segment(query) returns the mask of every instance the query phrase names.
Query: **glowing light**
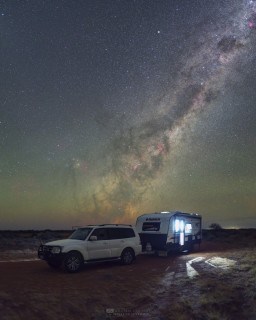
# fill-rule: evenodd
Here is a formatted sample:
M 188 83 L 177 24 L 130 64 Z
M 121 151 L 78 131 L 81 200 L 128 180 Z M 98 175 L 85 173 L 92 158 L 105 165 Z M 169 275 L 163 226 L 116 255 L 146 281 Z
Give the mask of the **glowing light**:
M 192 232 L 192 224 L 186 224 L 185 227 L 185 233 L 187 234 Z
M 175 232 L 179 232 L 180 226 L 180 221 L 179 220 L 175 220 Z
M 183 246 L 184 244 L 184 232 L 181 232 L 180 235 L 180 245 Z

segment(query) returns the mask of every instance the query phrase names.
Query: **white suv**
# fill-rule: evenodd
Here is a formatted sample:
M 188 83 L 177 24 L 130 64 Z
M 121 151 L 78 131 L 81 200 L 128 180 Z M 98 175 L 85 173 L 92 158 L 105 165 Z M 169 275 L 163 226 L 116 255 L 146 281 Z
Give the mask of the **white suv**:
M 134 261 L 136 256 L 142 252 L 140 238 L 136 230 L 131 225 L 109 224 L 104 224 L 102 225 L 89 225 L 75 230 L 68 239 L 52 241 L 40 246 L 38 250 L 38 257 L 47 262 L 50 266 L 56 268 L 62 266 L 66 269 L 65 270 L 72 273 L 80 270 L 83 264 L 93 262 L 113 260 L 121 260 L 122 264 L 130 264 Z

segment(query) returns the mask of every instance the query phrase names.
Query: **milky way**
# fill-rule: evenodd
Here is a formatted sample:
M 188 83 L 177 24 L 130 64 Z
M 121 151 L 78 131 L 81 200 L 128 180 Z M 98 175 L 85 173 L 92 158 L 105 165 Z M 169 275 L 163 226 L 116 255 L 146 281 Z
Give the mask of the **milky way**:
M 3 2 L 1 22 L 2 56 L 3 66 L 1 75 L 4 85 L 2 89 L 1 124 L 2 149 L 0 157 L 2 189 L 0 212 L 4 227 L 60 227 L 99 222 L 134 222 L 139 213 L 161 210 L 178 210 L 202 213 L 206 224 L 217 221 L 226 226 L 247 226 L 255 222 L 255 166 L 252 160 L 255 156 L 255 92 L 256 1 L 221 1 L 211 4 L 199 1 L 155 1 L 115 2 L 107 6 L 102 1 L 71 4 L 66 1 L 53 4 L 46 2 L 15 5 Z
M 248 53 L 252 48 L 250 21 L 255 9 L 255 5 L 252 1 L 240 11 L 231 10 L 227 12 L 226 25 L 212 26 L 209 31 L 203 33 L 197 41 L 198 46 L 191 50 L 191 56 L 187 57 L 175 80 L 174 88 L 170 88 L 168 94 L 161 98 L 158 104 L 154 105 L 155 111 L 152 116 L 152 109 L 148 121 L 143 120 L 148 115 L 144 115 L 142 122 L 138 127 L 131 127 L 116 138 L 112 146 L 110 174 L 107 174 L 102 183 L 98 194 L 94 194 L 94 201 L 99 198 L 105 208 L 110 203 L 109 210 L 116 213 L 120 210 L 121 215 L 121 221 L 126 220 L 127 216 L 122 216 L 123 212 L 133 217 L 137 214 L 136 206 L 140 207 L 140 203 L 147 199 L 147 193 L 154 192 L 154 182 L 164 169 L 168 162 L 167 160 L 172 154 L 173 145 L 177 146 L 182 143 L 181 139 L 184 133 L 196 124 L 198 114 L 208 108 L 214 107 L 214 102 L 220 94 L 225 94 L 225 85 L 234 74 L 235 67 L 245 56 L 248 60 Z M 94 205 L 97 210 L 102 205 Z M 235 75 L 237 79 L 240 75 Z

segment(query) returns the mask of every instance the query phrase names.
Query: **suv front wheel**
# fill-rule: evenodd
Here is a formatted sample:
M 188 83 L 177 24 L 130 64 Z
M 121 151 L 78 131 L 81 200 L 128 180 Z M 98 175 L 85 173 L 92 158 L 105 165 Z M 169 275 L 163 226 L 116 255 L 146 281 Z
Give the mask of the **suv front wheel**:
M 73 251 L 73 252 L 68 253 L 65 259 L 64 260 L 64 267 L 67 272 L 72 273 L 78 272 L 81 269 L 83 262 L 82 258 L 80 253 L 78 252 Z
M 121 262 L 123 265 L 127 265 L 131 264 L 134 260 L 135 259 L 135 255 L 133 250 L 129 248 L 125 249 L 124 249 L 121 255 Z

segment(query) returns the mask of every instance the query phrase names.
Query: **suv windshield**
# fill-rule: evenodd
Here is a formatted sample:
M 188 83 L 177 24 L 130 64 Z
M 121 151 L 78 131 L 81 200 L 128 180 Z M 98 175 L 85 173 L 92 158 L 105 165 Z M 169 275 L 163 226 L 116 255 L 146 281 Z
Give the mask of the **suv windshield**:
M 69 239 L 84 240 L 86 239 L 90 232 L 91 232 L 92 228 L 80 228 L 76 230 L 70 235 Z

